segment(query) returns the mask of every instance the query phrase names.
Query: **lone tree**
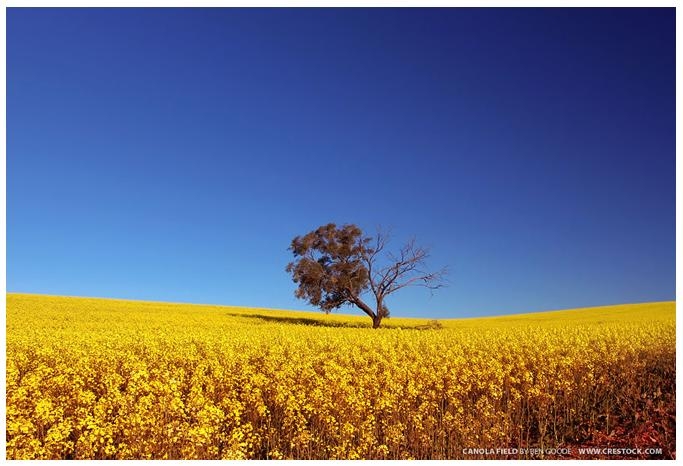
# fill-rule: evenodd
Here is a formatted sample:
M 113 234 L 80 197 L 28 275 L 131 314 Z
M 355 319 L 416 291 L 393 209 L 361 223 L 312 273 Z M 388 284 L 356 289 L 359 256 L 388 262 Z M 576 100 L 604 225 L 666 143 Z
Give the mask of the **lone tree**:
M 383 318 L 389 316 L 389 310 L 384 302 L 388 295 L 408 286 L 420 286 L 433 290 L 444 286 L 445 268 L 435 272 L 425 271 L 425 262 L 428 256 L 428 249 L 416 246 L 412 239 L 396 253 L 384 253 L 389 236 L 380 230 L 374 238 L 364 236 L 360 228 L 352 224 L 339 227 L 331 223 L 292 240 L 290 248 L 296 258 L 286 268 L 298 285 L 295 296 L 307 300 L 327 313 L 345 304 L 355 305 L 372 319 L 373 328 L 378 328 Z M 369 291 L 374 299 L 374 309 L 361 298 Z

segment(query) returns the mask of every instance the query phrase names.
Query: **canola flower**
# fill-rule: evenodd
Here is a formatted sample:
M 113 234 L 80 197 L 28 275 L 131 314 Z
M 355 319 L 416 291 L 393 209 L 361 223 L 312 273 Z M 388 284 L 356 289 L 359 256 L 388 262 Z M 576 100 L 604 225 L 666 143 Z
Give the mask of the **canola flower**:
M 657 303 L 479 319 L 445 320 L 442 328 L 428 328 L 423 320 L 391 318 L 385 329 L 371 330 L 365 319 L 348 316 L 209 306 L 11 294 L 7 298 L 7 459 L 457 459 L 467 450 L 511 446 L 559 446 L 581 441 L 593 429 L 609 432 L 618 418 L 646 422 L 643 406 L 651 410 L 666 409 L 675 384 L 675 303 Z

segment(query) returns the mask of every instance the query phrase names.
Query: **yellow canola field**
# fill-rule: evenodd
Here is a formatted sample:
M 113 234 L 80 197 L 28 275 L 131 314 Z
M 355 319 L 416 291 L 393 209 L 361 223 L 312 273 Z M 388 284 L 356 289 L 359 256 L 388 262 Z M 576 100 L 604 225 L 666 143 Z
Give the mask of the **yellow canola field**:
M 596 439 L 616 439 L 615 435 L 661 448 L 663 458 L 675 450 L 675 436 L 668 422 L 675 412 L 675 302 L 665 302 L 477 319 L 442 320 L 442 328 L 431 328 L 423 319 L 386 319 L 379 330 L 369 329 L 370 320 L 357 316 L 213 306 L 7 294 L 7 459 L 259 459 L 282 458 L 309 459 L 445 459 L 491 457 L 545 457 L 547 449 L 596 444 Z M 484 453 L 481 449 L 518 448 L 518 452 Z

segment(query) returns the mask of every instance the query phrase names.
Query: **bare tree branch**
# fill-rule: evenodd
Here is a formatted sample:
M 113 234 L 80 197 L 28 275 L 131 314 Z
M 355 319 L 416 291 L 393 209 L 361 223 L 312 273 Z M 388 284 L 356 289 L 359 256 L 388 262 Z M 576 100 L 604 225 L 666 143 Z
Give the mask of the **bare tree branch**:
M 368 275 L 371 290 L 376 296 L 377 292 L 377 281 L 374 275 L 373 267 L 379 254 L 383 251 L 389 236 L 378 229 L 375 239 L 374 247 L 364 256 L 365 263 L 368 271 Z

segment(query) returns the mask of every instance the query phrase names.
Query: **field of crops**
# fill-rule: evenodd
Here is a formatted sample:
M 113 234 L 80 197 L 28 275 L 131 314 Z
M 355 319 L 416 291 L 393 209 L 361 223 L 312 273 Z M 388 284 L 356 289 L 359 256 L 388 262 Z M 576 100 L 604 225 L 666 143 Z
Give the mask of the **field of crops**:
M 667 302 L 479 319 L 443 320 L 440 326 L 416 319 L 387 319 L 380 330 L 369 329 L 370 318 L 241 308 L 11 294 L 7 295 L 7 459 L 210 459 L 271 458 L 326 459 L 330 458 L 425 459 L 556 457 L 605 457 L 608 453 L 580 453 L 578 447 L 642 448 L 631 457 L 672 458 L 675 450 L 675 303 Z

